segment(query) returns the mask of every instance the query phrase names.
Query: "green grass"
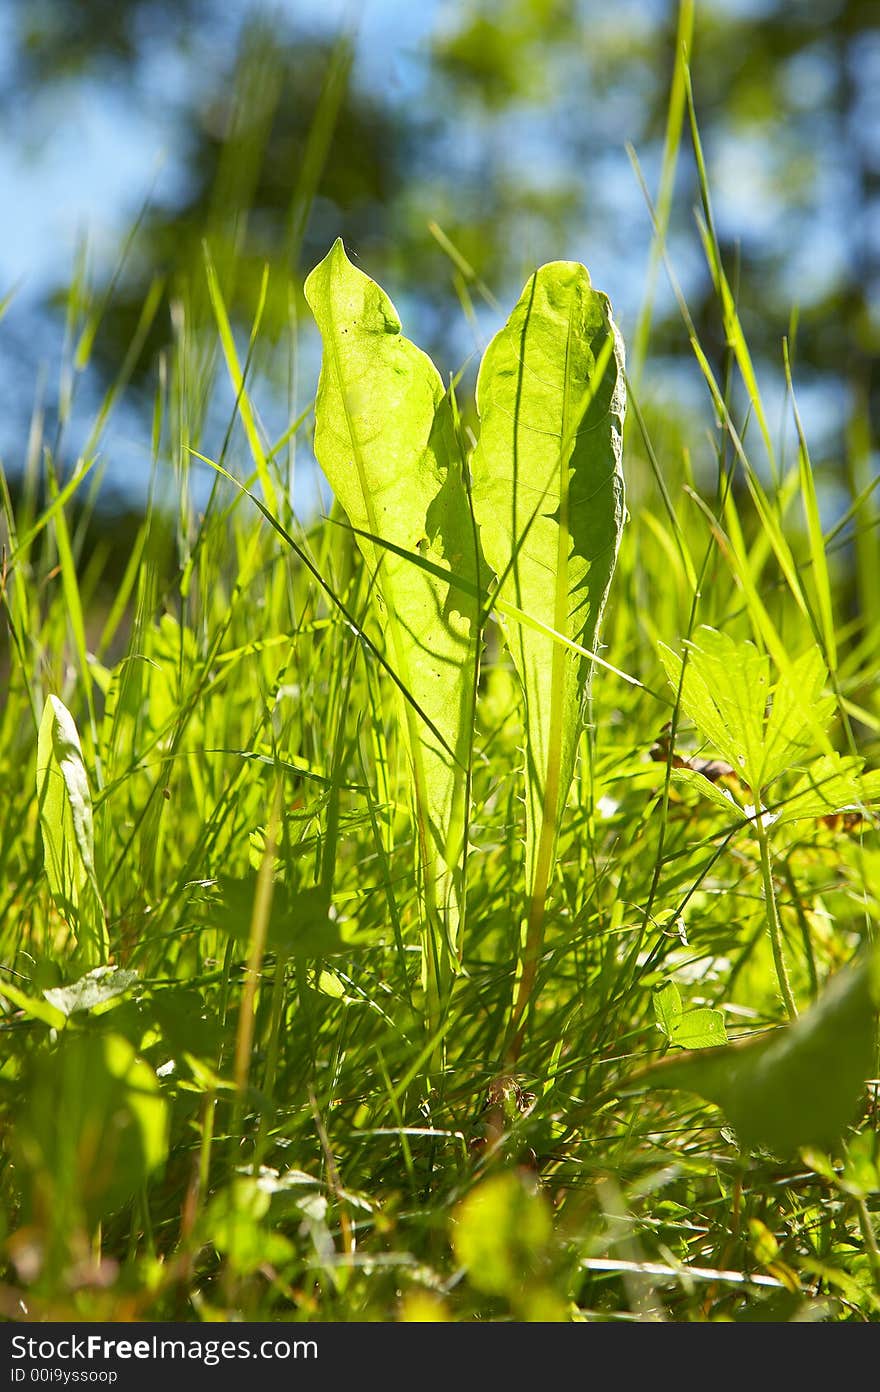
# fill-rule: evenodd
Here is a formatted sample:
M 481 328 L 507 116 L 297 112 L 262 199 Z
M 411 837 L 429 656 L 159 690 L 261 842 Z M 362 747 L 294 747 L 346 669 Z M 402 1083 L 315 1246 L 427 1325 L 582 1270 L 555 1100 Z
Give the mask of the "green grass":
M 880 892 L 876 812 L 812 818 L 775 846 L 730 823 L 723 804 L 650 753 L 668 721 L 677 753 L 715 755 L 691 724 L 660 659 L 706 624 L 768 653 L 781 677 L 812 643 L 828 667 L 829 735 L 802 711 L 803 755 L 771 795 L 784 808 L 804 759 L 832 748 L 877 762 L 880 715 L 876 482 L 854 467 L 849 514 L 823 537 L 814 472 L 803 435 L 792 459 L 774 442 L 718 250 L 704 183 L 704 238 L 728 351 L 716 376 L 681 303 L 718 423 L 709 438 L 650 406 L 651 361 L 640 338 L 640 385 L 630 404 L 624 466 L 629 514 L 602 631 L 603 655 L 551 875 L 535 995 L 512 1078 L 504 1056 L 526 898 L 523 733 L 518 685 L 493 619 L 486 630 L 470 768 L 464 957 L 442 1020 L 426 1008 L 422 979 L 420 858 L 399 709 L 364 564 L 342 516 L 296 518 L 288 501 L 290 445 L 314 428 L 308 411 L 288 439 L 268 439 L 250 383 L 272 346 L 261 337 L 262 304 L 288 291 L 283 268 L 270 267 L 243 356 L 225 312 L 222 281 L 210 259 L 182 288 L 173 349 L 155 375 L 152 498 L 120 579 L 108 584 L 111 550 L 90 529 L 102 433 L 158 307 L 158 288 L 70 480 L 57 478 L 57 445 L 34 425 L 27 476 L 4 489 L 5 700 L 0 718 L 0 1017 L 4 1241 L 0 1315 L 37 1318 L 466 1319 L 875 1319 L 880 1311 L 880 1173 L 874 1084 L 840 1142 L 787 1157 L 742 1149 L 721 1113 L 689 1092 L 631 1091 L 630 1080 L 666 1047 L 655 1017 L 654 988 L 674 980 L 684 1009 L 719 1008 L 733 1040 L 785 1021 L 778 955 L 796 1008 L 804 1011 L 874 929 Z M 48 696 L 57 695 L 76 719 L 93 801 L 95 869 L 115 972 L 97 978 L 91 999 L 63 992 L 93 964 L 73 937 L 79 906 L 60 911 L 46 872 L 37 791 L 37 736 Z M 86 367 L 100 312 L 80 282 L 71 298 L 62 405 Z M 214 383 L 229 379 L 236 401 L 219 451 L 204 422 Z M 199 457 L 204 454 L 258 494 L 265 510 Z M 677 70 L 674 145 L 690 83 Z M 734 404 L 737 379 L 751 402 L 744 419 Z

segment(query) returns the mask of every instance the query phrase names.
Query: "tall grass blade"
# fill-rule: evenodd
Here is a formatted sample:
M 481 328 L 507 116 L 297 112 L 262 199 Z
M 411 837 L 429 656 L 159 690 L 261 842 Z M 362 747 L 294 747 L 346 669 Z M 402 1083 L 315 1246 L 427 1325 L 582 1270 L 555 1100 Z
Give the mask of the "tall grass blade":
M 389 655 L 402 682 L 444 738 L 441 747 L 407 701 L 402 712 L 412 772 L 425 895 L 428 979 L 437 987 L 459 953 L 460 873 L 464 834 L 466 778 L 473 722 L 473 672 L 478 659 L 480 570 L 450 403 L 438 371 L 426 355 L 402 335 L 399 317 L 386 293 L 349 261 L 340 239 L 306 280 L 305 293 L 322 335 L 324 351 L 316 405 L 315 454 L 353 527 L 424 556 L 448 573 L 445 580 L 359 534 L 356 539 L 372 576 Z M 453 583 L 459 570 L 469 585 L 469 592 Z

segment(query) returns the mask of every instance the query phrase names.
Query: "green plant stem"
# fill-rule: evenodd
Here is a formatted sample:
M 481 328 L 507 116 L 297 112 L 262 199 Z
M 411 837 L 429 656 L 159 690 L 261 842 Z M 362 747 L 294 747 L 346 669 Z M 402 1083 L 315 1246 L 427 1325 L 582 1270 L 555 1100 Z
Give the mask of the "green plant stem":
M 521 973 L 516 991 L 509 1030 L 508 1063 L 512 1066 L 517 1062 L 523 1043 L 526 1026 L 526 1015 L 533 997 L 539 959 L 543 943 L 546 902 L 552 868 L 555 837 L 555 818 L 545 816 L 541 831 L 535 874 L 531 892 Z M 558 788 L 558 780 L 554 780 L 554 794 Z M 550 799 L 545 799 L 545 809 Z
M 565 656 L 560 645 L 554 644 L 552 654 L 552 686 L 547 764 L 543 799 L 541 827 L 531 888 L 527 932 L 520 978 L 512 1012 L 508 1058 L 515 1065 L 520 1053 L 526 1028 L 526 1014 L 533 997 L 539 959 L 543 945 L 546 903 L 553 867 L 557 838 L 560 803 L 568 789 L 562 790 L 563 728 L 566 716 L 564 696 L 565 674 Z M 568 498 L 560 470 L 554 611 L 554 623 L 558 632 L 565 632 L 569 600 L 568 554 L 570 541 Z M 567 391 L 563 418 L 568 421 Z
M 278 954 L 273 978 L 263 1090 L 266 1097 L 273 1100 L 280 1047 L 281 1029 L 285 1003 L 285 988 L 287 961 L 286 956 Z M 261 1112 L 253 1160 L 253 1170 L 256 1175 L 262 1161 L 267 1141 L 269 1122 L 269 1111 L 265 1110 Z
M 799 1016 L 785 961 L 781 925 L 773 886 L 769 839 L 762 821 L 760 800 L 755 798 L 755 832 L 759 843 L 766 919 L 778 984 L 789 1019 L 794 1020 Z

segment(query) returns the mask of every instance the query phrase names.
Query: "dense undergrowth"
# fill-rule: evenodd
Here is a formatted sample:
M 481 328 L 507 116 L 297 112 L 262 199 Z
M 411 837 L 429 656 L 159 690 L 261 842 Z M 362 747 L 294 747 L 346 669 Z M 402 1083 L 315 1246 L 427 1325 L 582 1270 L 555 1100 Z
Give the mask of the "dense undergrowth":
M 0 725 L 0 953 L 3 1259 L 0 1313 L 9 1318 L 489 1319 L 875 1319 L 879 1308 L 877 1089 L 868 1082 L 841 1135 L 776 1155 L 694 1091 L 668 1089 L 643 1068 L 666 1049 L 751 1037 L 807 1008 L 871 938 L 880 889 L 876 817 L 855 760 L 875 765 L 880 714 L 876 502 L 870 480 L 823 533 L 806 440 L 782 446 L 771 432 L 709 222 L 705 238 L 726 346 L 717 378 L 694 337 L 716 418 L 710 434 L 650 407 L 650 359 L 631 393 L 624 459 L 628 510 L 570 796 L 559 826 L 531 1008 L 511 1066 L 509 1035 L 526 900 L 526 754 L 520 686 L 495 617 L 487 619 L 469 757 L 466 853 L 460 858 L 463 959 L 439 1007 L 425 1000 L 423 851 L 413 816 L 409 756 L 370 574 L 338 504 L 327 518 L 296 518 L 289 503 L 290 438 L 268 441 L 248 387 L 261 324 L 239 352 L 211 259 L 179 293 L 174 351 L 156 374 L 151 501 L 118 585 L 101 583 L 113 547 L 88 547 L 91 478 L 114 388 L 70 478 L 56 477 L 58 449 L 34 424 L 27 475 L 5 490 L 5 697 Z M 673 655 L 712 649 L 707 628 L 728 636 L 718 669 L 739 678 L 753 659 L 777 693 L 791 690 L 790 747 L 761 799 L 725 754 L 734 719 L 713 728 Z M 82 287 L 70 307 L 68 382 L 85 366 L 98 312 Z M 68 782 L 88 783 L 93 816 L 36 795 L 52 751 Z M 204 423 L 213 381 L 229 374 L 236 398 L 220 447 Z M 804 803 L 804 769 L 847 777 L 823 800 Z M 466 400 L 458 424 L 466 448 L 477 425 Z M 313 432 L 308 410 L 290 437 Z

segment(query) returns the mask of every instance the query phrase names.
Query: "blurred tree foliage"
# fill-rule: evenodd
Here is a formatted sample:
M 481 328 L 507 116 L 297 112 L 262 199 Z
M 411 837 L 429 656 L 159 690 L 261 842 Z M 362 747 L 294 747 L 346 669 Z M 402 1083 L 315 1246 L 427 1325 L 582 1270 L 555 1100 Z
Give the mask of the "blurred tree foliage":
M 339 232 L 383 282 L 413 287 L 424 307 L 422 334 L 452 367 L 469 348 L 448 279 L 477 301 L 480 281 L 509 297 L 535 263 L 561 255 L 610 255 L 623 262 L 637 289 L 644 277 L 649 221 L 634 179 L 621 188 L 622 142 L 631 140 L 655 190 L 673 60 L 678 6 L 671 0 L 622 0 L 612 8 L 587 0 L 465 0 L 439 9 L 417 96 L 406 100 L 363 79 L 350 36 L 331 41 L 295 23 L 295 8 L 253 14 L 243 26 L 224 27 L 220 0 L 35 0 L 12 8 L 12 55 L 0 101 L 25 100 L 34 87 L 78 75 L 111 74 L 134 81 L 143 48 L 159 36 L 185 54 L 198 27 L 218 25 L 230 42 L 217 42 L 216 61 L 179 99 L 181 146 L 186 152 L 185 194 L 172 206 L 149 206 L 95 347 L 99 363 L 117 364 L 131 339 L 146 287 L 159 270 L 172 293 L 179 273 L 192 271 L 207 235 L 228 298 L 245 324 L 253 314 L 264 261 L 273 267 L 265 327 L 279 335 L 289 320 L 290 292 Z M 712 177 L 720 169 L 719 233 L 754 354 L 777 365 L 792 302 L 800 307 L 795 354 L 798 372 L 843 387 L 849 404 L 850 449 L 868 450 L 866 426 L 880 417 L 880 95 L 880 7 L 866 0 L 698 0 L 693 48 L 695 94 Z M 682 252 L 690 311 L 717 360 L 723 353 L 710 278 L 701 266 L 692 212 L 698 201 L 694 163 L 685 134 L 669 240 L 674 256 Z M 690 350 L 668 296 L 658 305 L 651 348 L 663 357 L 687 356 Z M 473 270 L 473 277 L 447 262 L 428 226 L 435 219 Z M 160 313 L 140 362 L 145 372 L 171 323 Z

